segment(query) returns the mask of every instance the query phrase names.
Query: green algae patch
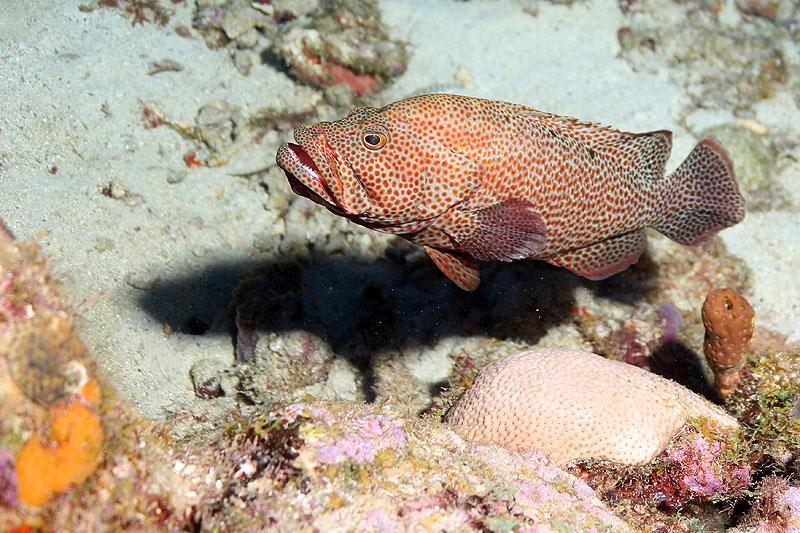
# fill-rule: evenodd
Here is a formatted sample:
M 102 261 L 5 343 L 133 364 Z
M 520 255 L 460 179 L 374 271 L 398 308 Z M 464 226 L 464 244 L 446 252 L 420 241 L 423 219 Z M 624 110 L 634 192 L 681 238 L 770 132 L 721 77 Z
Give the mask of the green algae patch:
M 742 423 L 756 459 L 778 470 L 785 470 L 786 462 L 800 453 L 800 409 L 798 405 L 800 398 L 800 351 L 768 351 L 750 357 L 740 384 L 726 405 L 729 409 Z

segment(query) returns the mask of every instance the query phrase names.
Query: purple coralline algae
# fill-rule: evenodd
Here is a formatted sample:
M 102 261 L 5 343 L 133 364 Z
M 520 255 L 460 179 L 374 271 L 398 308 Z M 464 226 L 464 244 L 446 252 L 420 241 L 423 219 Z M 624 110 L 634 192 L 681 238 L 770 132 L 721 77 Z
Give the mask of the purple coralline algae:
M 796 487 L 787 487 L 783 494 L 783 517 L 788 531 L 800 531 L 800 488 Z
M 550 465 L 544 454 L 535 450 L 522 452 L 517 456 L 510 454 L 502 459 L 509 469 L 501 469 L 502 474 L 514 476 L 505 493 L 509 501 L 512 513 L 522 516 L 526 513 L 532 513 L 554 501 L 561 501 L 567 505 L 573 497 L 584 498 L 590 501 L 595 495 L 593 490 L 583 482 L 573 484 L 570 488 L 574 491 L 574 495 L 567 495 L 560 492 L 555 486 L 547 482 L 558 480 L 561 471 Z M 478 450 L 478 455 L 490 460 L 497 458 L 497 451 L 490 448 L 483 448 Z M 527 479 L 523 476 L 519 476 L 517 472 L 524 472 L 529 469 L 537 469 L 540 479 Z M 494 493 L 502 499 L 502 492 L 495 489 Z M 601 510 L 599 504 L 595 510 Z
M 727 494 L 734 490 L 748 486 L 750 475 L 749 469 L 746 465 L 724 464 L 720 459 L 725 443 L 718 440 L 711 440 L 700 433 L 695 433 L 679 439 L 666 453 L 666 460 L 679 467 L 678 483 L 686 491 L 701 497 L 707 497 L 717 494 Z
M 479 461 L 489 474 L 483 480 L 488 483 L 488 500 L 498 508 L 493 511 L 500 515 L 503 511 L 511 516 L 505 520 L 510 525 L 512 520 L 516 520 L 517 525 L 530 528 L 519 531 L 537 531 L 558 529 L 562 517 L 559 509 L 571 509 L 574 521 L 583 525 L 587 531 L 605 530 L 610 526 L 613 531 L 627 531 L 627 526 L 618 519 L 610 520 L 607 509 L 597 497 L 593 489 L 583 481 L 569 476 L 541 452 L 537 450 L 514 452 L 492 445 L 470 445 L 470 455 Z M 531 518 L 551 514 L 550 529 L 539 529 L 531 524 Z M 604 517 L 606 524 L 600 523 Z
M 697 425 L 687 425 L 673 440 L 666 450 L 655 460 L 650 485 L 644 492 L 649 492 L 652 499 L 673 508 L 683 508 L 688 502 L 713 501 L 739 497 L 749 485 L 751 472 L 745 456 L 741 453 L 742 449 L 735 444 L 737 438 L 735 430 L 716 427 L 708 421 Z
M 18 501 L 18 480 L 13 458 L 7 450 L 0 448 L 0 506 L 16 506 Z
M 402 428 L 390 418 L 384 415 L 373 414 L 357 419 L 346 429 L 350 430 L 342 438 L 338 438 L 332 443 L 317 445 L 317 458 L 320 462 L 328 464 L 336 464 L 348 459 L 358 462 L 372 462 L 379 451 L 385 449 L 398 449 L 406 446 L 406 435 Z
M 764 478 L 754 492 L 756 496 L 750 511 L 742 523 L 741 530 L 746 531 L 756 531 L 760 533 L 775 533 L 800 532 L 800 487 L 791 485 L 787 479 L 772 475 Z
M 203 508 L 197 511 L 208 518 L 203 527 L 257 525 L 287 531 L 307 528 L 324 531 L 345 529 L 363 531 L 536 531 L 535 527 L 566 528 L 570 530 L 627 531 L 627 526 L 608 509 L 585 483 L 562 470 L 539 451 L 517 453 L 497 446 L 466 443 L 444 424 L 408 418 L 402 410 L 390 405 L 341 404 L 318 402 L 283 405 L 249 423 L 254 424 L 248 434 L 254 441 L 235 439 L 243 453 L 222 452 L 224 457 L 215 457 L 214 470 L 227 475 L 218 485 L 198 483 L 198 490 L 205 493 Z M 246 507 L 227 507 L 225 512 L 217 514 L 221 497 L 224 503 L 228 498 L 249 502 Z M 220 464 L 230 464 L 241 473 L 231 474 Z M 254 497 L 260 493 L 273 495 L 266 501 Z M 208 467 L 204 464 L 196 465 L 200 472 Z
M 359 529 L 363 531 L 377 531 L 383 533 L 397 532 L 402 530 L 402 523 L 398 520 L 391 518 L 384 509 L 376 508 L 367 512 L 365 518 L 361 523 Z

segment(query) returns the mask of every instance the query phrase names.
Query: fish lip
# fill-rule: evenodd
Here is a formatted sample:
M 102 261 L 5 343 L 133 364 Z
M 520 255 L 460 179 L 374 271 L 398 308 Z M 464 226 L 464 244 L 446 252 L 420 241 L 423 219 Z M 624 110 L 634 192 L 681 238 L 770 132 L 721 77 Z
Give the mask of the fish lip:
M 304 171 L 305 175 L 314 179 L 318 185 L 324 189 L 327 194 L 332 198 L 330 191 L 322 177 L 321 173 L 316 164 L 305 149 L 303 149 L 300 145 L 288 142 L 285 146 L 288 154 L 295 165 Z M 294 179 L 292 183 L 293 189 L 296 182 L 302 185 L 301 180 L 295 176 L 293 172 L 289 172 Z
M 318 167 L 309 154 L 302 146 L 294 143 L 285 143 L 279 152 L 279 166 L 284 170 L 291 188 L 295 194 L 306 197 L 319 204 L 324 206 L 338 214 L 345 214 L 336 204 L 333 193 L 324 179 Z M 298 171 L 302 172 L 304 178 L 313 180 L 319 191 L 307 185 L 296 175 Z

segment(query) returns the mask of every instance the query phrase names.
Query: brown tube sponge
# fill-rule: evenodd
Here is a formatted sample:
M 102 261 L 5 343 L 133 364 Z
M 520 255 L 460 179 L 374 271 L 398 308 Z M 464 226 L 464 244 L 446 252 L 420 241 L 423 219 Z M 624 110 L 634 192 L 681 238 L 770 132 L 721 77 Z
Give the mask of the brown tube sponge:
M 726 398 L 733 390 L 746 361 L 746 353 L 753 339 L 755 312 L 745 298 L 728 288 L 711 291 L 706 298 L 702 308 L 702 316 L 705 329 L 704 350 L 705 357 L 715 377 L 715 387 L 722 398 Z
M 535 349 L 500 358 L 483 368 L 472 385 L 445 417 L 445 421 L 465 439 L 502 445 L 513 450 L 538 449 L 560 464 L 578 458 L 594 458 L 634 465 L 647 464 L 663 450 L 690 417 L 705 416 L 724 426 L 738 427 L 736 420 L 714 405 L 680 385 L 639 368 L 583 351 L 559 349 Z

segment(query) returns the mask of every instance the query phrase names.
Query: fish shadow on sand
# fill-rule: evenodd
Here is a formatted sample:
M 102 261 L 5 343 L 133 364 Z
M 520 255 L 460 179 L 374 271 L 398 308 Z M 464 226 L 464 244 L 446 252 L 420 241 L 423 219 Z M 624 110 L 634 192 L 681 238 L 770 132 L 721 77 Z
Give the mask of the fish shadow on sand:
M 438 339 L 454 336 L 484 335 L 499 339 L 513 339 L 533 344 L 554 327 L 574 318 L 574 290 L 583 284 L 599 296 L 633 302 L 645 295 L 653 268 L 646 255 L 637 265 L 607 280 L 594 282 L 539 261 L 482 264 L 483 285 L 475 292 L 462 291 L 445 278 L 425 256 L 412 254 L 390 258 L 346 258 L 324 257 L 312 260 L 291 258 L 263 263 L 252 259 L 214 265 L 196 275 L 163 280 L 141 296 L 139 303 L 147 312 L 179 333 L 230 335 L 236 347 L 236 363 L 246 362 L 253 354 L 252 336 L 299 330 L 311 333 L 327 342 L 338 357 L 345 357 L 363 372 L 368 389 L 374 353 L 389 349 L 400 351 L 410 347 L 431 345 Z M 375 395 L 367 389 L 367 399 Z

